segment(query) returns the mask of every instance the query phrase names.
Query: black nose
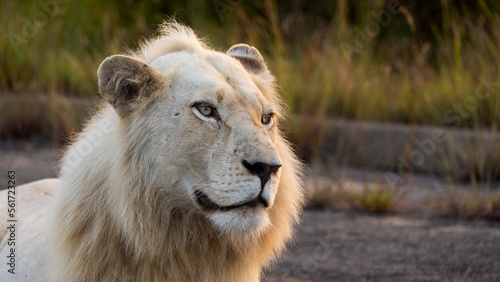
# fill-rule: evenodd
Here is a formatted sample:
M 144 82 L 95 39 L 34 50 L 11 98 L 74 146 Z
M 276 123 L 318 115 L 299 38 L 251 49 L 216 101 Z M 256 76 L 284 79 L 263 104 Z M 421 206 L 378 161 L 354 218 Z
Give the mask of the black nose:
M 248 163 L 247 161 L 243 161 L 243 164 L 246 169 L 251 173 L 258 176 L 260 178 L 261 182 L 261 188 L 262 190 L 269 179 L 270 179 L 271 175 L 276 173 L 281 166 L 281 164 L 279 165 L 270 165 L 265 163 L 259 162 L 257 162 L 253 164 Z

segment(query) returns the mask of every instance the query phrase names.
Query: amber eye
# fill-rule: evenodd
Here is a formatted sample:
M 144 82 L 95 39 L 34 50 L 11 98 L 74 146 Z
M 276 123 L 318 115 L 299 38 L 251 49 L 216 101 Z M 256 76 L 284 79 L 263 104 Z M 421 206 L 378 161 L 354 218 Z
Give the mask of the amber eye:
M 214 113 L 214 108 L 208 105 L 199 105 L 195 107 L 197 108 L 197 110 L 203 115 L 208 117 L 213 115 Z
M 272 115 L 270 114 L 266 114 L 268 115 L 263 115 L 261 118 L 261 120 L 262 124 L 266 125 L 270 123 L 272 119 Z

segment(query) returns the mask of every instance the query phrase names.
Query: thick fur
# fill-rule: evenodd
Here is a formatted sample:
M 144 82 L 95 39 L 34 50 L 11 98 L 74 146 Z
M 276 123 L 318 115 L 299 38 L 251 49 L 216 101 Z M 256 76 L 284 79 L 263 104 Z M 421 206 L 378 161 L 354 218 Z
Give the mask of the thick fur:
M 259 72 L 247 71 L 244 61 L 209 49 L 195 35 L 191 29 L 175 23 L 165 23 L 159 37 L 143 44 L 139 51 L 130 55 L 111 57 L 101 65 L 99 76 L 101 93 L 109 103 L 102 108 L 68 149 L 61 165 L 61 184 L 55 195 L 55 212 L 49 231 L 50 244 L 48 281 L 259 281 L 262 267 L 267 266 L 284 248 L 292 233 L 292 227 L 297 222 L 304 198 L 301 186 L 300 163 L 275 126 L 267 128 L 260 123 L 261 110 L 271 106 L 276 124 L 282 112 L 274 87 L 274 80 L 265 66 Z M 282 166 L 265 187 L 263 192 L 272 205 L 268 208 L 247 209 L 242 212 L 205 212 L 197 204 L 192 191 L 198 187 L 221 203 L 229 205 L 244 198 L 247 189 L 227 189 L 227 199 L 208 181 L 217 175 L 227 175 L 217 183 L 221 187 L 231 187 L 237 178 L 228 172 L 232 170 L 251 185 L 259 181 L 258 177 L 245 172 L 241 165 L 242 159 L 265 162 L 275 162 Z M 204 99 L 212 97 L 218 101 L 234 101 L 217 105 L 221 116 L 219 121 L 201 116 L 188 101 L 196 101 L 196 94 Z M 252 48 L 247 61 L 258 54 L 258 63 L 265 64 L 257 50 Z M 128 70 L 112 72 L 123 59 Z M 222 140 L 219 134 L 225 134 L 229 137 Z M 128 84 L 124 88 L 119 84 L 124 81 Z M 192 63 L 194 67 L 183 69 Z M 253 64 L 252 70 L 260 69 Z M 142 74 L 134 75 L 135 69 Z M 195 82 L 205 79 L 200 85 Z

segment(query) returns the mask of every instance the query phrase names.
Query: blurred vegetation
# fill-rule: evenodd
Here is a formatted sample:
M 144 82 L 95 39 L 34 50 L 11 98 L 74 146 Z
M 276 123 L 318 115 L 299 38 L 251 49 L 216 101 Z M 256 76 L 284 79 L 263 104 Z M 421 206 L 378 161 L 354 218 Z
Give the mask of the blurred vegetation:
M 456 0 L 422 1 L 399 0 L 349 1 L 262 0 L 258 1 L 228 0 L 142 1 L 134 0 L 112 1 L 95 1 L 42 0 L 32 1 L 0 0 L 0 32 L 3 36 L 0 44 L 0 138 L 49 140 L 57 145 L 64 143 L 72 132 L 78 131 L 98 98 L 96 70 L 105 57 L 135 49 L 142 39 L 154 36 L 158 25 L 165 19 L 172 16 L 194 29 L 217 50 L 224 51 L 234 44 L 244 42 L 257 47 L 264 55 L 293 117 L 306 115 L 308 119 L 290 118 L 285 126 L 292 140 L 303 154 L 314 154 L 313 149 L 322 142 L 323 120 L 328 117 L 438 125 L 450 127 L 500 130 L 500 0 Z M 330 184 L 315 189 L 309 196 L 311 203 L 322 207 L 383 213 L 398 211 L 405 196 L 380 184 L 359 189 Z M 450 197 L 436 199 L 431 208 L 435 214 L 454 216 L 499 218 L 500 197 L 477 193 L 463 194 L 453 192 Z
M 300 145 L 316 138 L 321 130 L 321 120 L 327 116 L 366 120 L 376 120 L 475 128 L 500 128 L 499 72 L 500 58 L 500 2 L 493 0 L 468 1 L 464 0 L 418 1 L 389 0 L 367 1 L 336 1 L 274 0 L 252 1 L 233 0 L 139 1 L 77 1 L 55 0 L 22 1 L 2 0 L 0 12 L 0 33 L 4 34 L 0 43 L 0 91 L 1 95 L 0 138 L 29 137 L 31 127 L 34 135 L 46 135 L 55 140 L 79 127 L 86 115 L 85 110 L 67 110 L 72 103 L 61 100 L 95 99 L 97 91 L 96 69 L 105 57 L 136 48 L 142 37 L 151 37 L 164 18 L 174 15 L 178 20 L 192 27 L 217 50 L 225 50 L 236 43 L 245 42 L 256 47 L 265 55 L 291 113 L 311 115 L 317 124 L 305 127 L 299 121 L 288 124 L 294 142 Z
M 477 190 L 473 191 L 461 191 L 452 187 L 450 195 L 435 197 L 430 204 L 430 210 L 435 215 L 447 217 L 480 218 L 495 220 L 500 220 L 500 193 L 494 193 L 481 191 Z
M 377 214 L 385 214 L 399 212 L 407 212 L 411 210 L 404 202 L 410 190 L 399 190 L 391 188 L 386 185 L 381 181 L 370 184 L 366 182 L 357 185 L 353 183 L 349 183 L 339 179 L 332 179 L 326 183 L 322 183 L 316 182 L 309 185 L 306 193 L 310 206 L 323 209 L 343 211 L 359 211 Z
M 332 179 L 323 183 L 316 181 L 307 185 L 306 194 L 308 198 L 310 207 L 338 211 L 358 211 L 377 214 L 382 214 L 414 212 L 418 209 L 422 209 L 424 213 L 442 217 L 457 217 L 471 219 L 477 219 L 500 220 L 500 192 L 476 188 L 472 189 L 466 189 L 450 186 L 450 190 L 444 193 L 433 193 L 423 206 L 418 206 L 406 197 L 413 192 L 409 187 L 399 187 L 396 189 L 391 188 L 384 184 L 383 181 L 372 183 L 365 182 L 361 183 L 350 182 L 342 179 Z

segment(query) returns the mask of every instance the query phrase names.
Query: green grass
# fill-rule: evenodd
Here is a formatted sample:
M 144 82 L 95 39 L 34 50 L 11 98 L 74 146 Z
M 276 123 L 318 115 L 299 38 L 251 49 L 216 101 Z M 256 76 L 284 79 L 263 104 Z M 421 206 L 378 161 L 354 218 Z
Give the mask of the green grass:
M 9 35 L 0 42 L 0 88 L 1 92 L 56 92 L 62 95 L 94 96 L 96 92 L 96 68 L 105 57 L 135 47 L 141 38 L 151 36 L 165 15 L 176 13 L 177 17 L 199 31 L 215 48 L 223 50 L 238 42 L 246 42 L 256 46 L 265 54 L 270 68 L 276 76 L 291 113 L 313 115 L 318 121 L 327 116 L 357 119 L 405 122 L 464 127 L 498 127 L 500 119 L 499 87 L 495 87 L 489 98 L 472 101 L 476 88 L 484 78 L 499 82 L 500 6 L 493 1 L 480 1 L 465 8 L 453 1 L 440 1 L 438 21 L 427 24 L 425 17 L 436 7 L 426 4 L 417 9 L 409 7 L 392 16 L 386 27 L 380 26 L 380 32 L 369 38 L 367 46 L 347 57 L 344 45 L 355 46 L 359 30 L 364 30 L 368 22 L 374 23 L 373 13 L 386 10 L 386 1 L 376 1 L 368 4 L 339 1 L 326 4 L 311 4 L 296 2 L 293 13 L 273 0 L 236 4 L 219 13 L 225 18 L 222 22 L 212 3 L 194 0 L 178 3 L 100 2 L 93 0 L 84 3 L 70 2 L 59 5 L 58 13 L 46 12 L 37 1 L 8 1 L 0 13 L 0 33 Z M 453 106 L 475 103 L 464 115 L 457 117 Z M 45 14 L 47 21 L 42 22 L 30 33 L 28 28 L 40 14 Z M 12 44 L 12 34 L 23 37 L 22 43 Z

